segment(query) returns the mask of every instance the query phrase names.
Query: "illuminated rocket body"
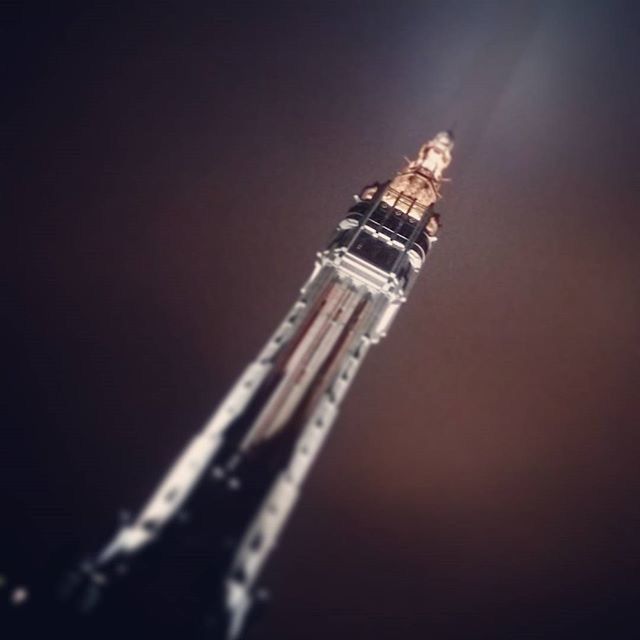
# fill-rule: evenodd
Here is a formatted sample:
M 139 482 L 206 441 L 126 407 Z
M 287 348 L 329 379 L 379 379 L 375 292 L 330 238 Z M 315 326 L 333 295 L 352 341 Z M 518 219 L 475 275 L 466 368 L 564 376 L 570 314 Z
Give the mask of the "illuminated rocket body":
M 314 270 L 293 307 L 255 360 L 249 365 L 204 428 L 191 441 L 137 517 L 124 525 L 102 552 L 82 567 L 82 606 L 90 608 L 97 602 L 96 612 L 110 628 L 118 610 L 129 621 L 142 611 L 138 629 L 145 630 L 151 617 L 164 629 L 182 629 L 182 638 L 191 638 L 185 627 L 202 624 L 202 637 L 237 639 L 258 591 L 257 578 L 299 495 L 300 488 L 335 419 L 340 404 L 370 346 L 384 337 L 420 270 L 438 229 L 438 215 L 433 212 L 442 180 L 442 173 L 451 161 L 452 137 L 442 132 L 422 147 L 418 157 L 387 183 L 366 187 L 339 225 L 327 248 L 318 254 Z M 162 601 L 168 591 L 173 594 L 171 603 Z M 165 579 L 171 579 L 171 589 L 162 586 Z

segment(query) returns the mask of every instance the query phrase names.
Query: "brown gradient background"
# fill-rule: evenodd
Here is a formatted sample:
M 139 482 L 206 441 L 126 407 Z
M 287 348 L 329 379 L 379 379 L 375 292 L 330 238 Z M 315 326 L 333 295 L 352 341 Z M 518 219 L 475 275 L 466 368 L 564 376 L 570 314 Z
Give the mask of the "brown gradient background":
M 41 569 L 64 544 L 94 550 L 112 533 L 119 508 L 138 508 L 187 438 L 204 420 L 292 303 L 321 246 L 362 185 L 391 175 L 434 132 L 454 125 L 458 141 L 441 210 L 445 225 L 440 242 L 386 341 L 371 351 L 266 575 L 275 597 L 267 616 L 251 634 L 252 640 L 398 639 L 639 638 L 640 552 L 639 323 L 640 18 L 635 2 L 299 2 L 291 3 L 183 3 L 128 6 L 6 7 L 3 25 L 2 228 L 6 376 L 0 466 L 3 507 L 1 561 L 17 576 Z

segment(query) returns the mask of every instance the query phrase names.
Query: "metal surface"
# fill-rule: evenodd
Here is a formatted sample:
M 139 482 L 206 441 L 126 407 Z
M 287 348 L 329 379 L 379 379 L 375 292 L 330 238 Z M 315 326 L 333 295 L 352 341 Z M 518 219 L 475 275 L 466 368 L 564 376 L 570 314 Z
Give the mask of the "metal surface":
M 438 196 L 442 172 L 450 162 L 451 135 L 441 132 L 392 182 L 366 189 L 338 228 L 327 249 L 319 254 L 313 272 L 292 308 L 256 359 L 246 369 L 206 425 L 185 448 L 138 516 L 123 525 L 102 551 L 82 564 L 69 578 L 64 599 L 96 621 L 93 633 L 108 637 L 125 626 L 141 634 L 159 628 L 183 634 L 234 639 L 240 635 L 257 596 L 259 575 L 300 493 L 300 489 L 336 417 L 340 404 L 370 346 L 383 338 L 423 264 L 438 227 L 433 205 Z M 181 602 L 162 605 L 167 580 L 180 582 Z

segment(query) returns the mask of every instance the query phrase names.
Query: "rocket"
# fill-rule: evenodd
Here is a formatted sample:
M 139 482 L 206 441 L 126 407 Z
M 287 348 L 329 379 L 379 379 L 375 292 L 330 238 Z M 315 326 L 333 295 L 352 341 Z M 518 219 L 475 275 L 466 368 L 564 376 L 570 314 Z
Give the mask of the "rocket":
M 304 482 L 336 418 L 341 403 L 370 347 L 380 341 L 387 333 L 396 314 L 408 296 L 430 250 L 437 239 L 439 216 L 434 210 L 454 144 L 451 132 L 441 132 L 421 147 L 417 157 L 406 164 L 391 180 L 365 187 L 336 228 L 326 248 L 318 253 L 311 276 L 301 289 L 300 295 L 257 357 L 247 367 L 203 428 L 192 438 L 137 516 L 122 524 L 101 551 L 87 558 L 67 575 L 59 596 L 78 616 L 79 636 L 98 638 L 122 635 L 123 629 L 147 637 L 161 629 L 162 635 L 230 640 L 239 638 L 263 592 L 260 575 L 300 494 Z

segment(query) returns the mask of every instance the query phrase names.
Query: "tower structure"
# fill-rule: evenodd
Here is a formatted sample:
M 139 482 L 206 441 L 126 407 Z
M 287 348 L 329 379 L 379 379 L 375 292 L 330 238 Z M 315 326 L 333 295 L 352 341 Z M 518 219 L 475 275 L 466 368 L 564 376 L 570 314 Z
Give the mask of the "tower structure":
M 315 266 L 297 301 L 254 361 L 246 369 L 201 431 L 194 436 L 138 515 L 123 524 L 101 552 L 87 559 L 67 580 L 65 596 L 83 611 L 96 610 L 86 620 L 99 620 L 91 637 L 112 637 L 123 624 L 148 638 L 155 628 L 183 637 L 238 638 L 255 601 L 260 599 L 259 575 L 300 493 L 301 486 L 336 417 L 341 402 L 370 346 L 385 336 L 397 312 L 407 297 L 437 235 L 440 218 L 434 209 L 453 146 L 452 134 L 443 131 L 421 147 L 419 154 L 388 182 L 366 186 L 337 228 L 326 249 L 318 253 Z

